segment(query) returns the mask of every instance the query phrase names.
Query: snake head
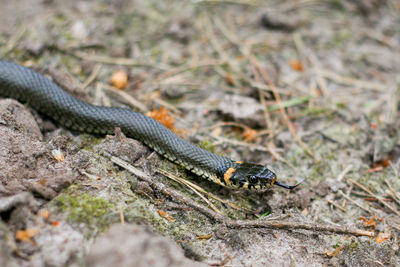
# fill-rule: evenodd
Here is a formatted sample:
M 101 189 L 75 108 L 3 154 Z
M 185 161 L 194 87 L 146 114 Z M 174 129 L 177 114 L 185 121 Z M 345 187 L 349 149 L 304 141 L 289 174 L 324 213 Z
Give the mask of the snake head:
M 275 185 L 283 187 L 287 189 L 292 189 L 299 185 L 291 186 L 278 182 L 275 174 L 271 170 L 264 166 L 255 164 L 245 163 L 236 162 L 234 166 L 229 168 L 224 174 L 223 181 L 227 186 L 236 188 L 251 189 L 267 189 Z

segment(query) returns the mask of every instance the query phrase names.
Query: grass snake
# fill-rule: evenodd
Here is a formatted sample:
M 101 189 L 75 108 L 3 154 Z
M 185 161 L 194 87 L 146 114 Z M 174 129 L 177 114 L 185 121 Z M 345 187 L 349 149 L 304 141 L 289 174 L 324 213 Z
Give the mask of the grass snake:
M 143 114 L 128 109 L 113 107 L 105 107 L 89 104 L 78 99 L 69 94 L 44 76 L 30 69 L 8 61 L 0 60 L 0 95 L 4 97 L 10 97 L 27 104 L 42 114 L 49 117 L 58 124 L 66 128 L 76 131 L 102 135 L 114 133 L 115 127 L 119 127 L 126 136 L 139 140 L 169 160 L 182 166 L 194 173 L 213 182 L 230 188 L 261 189 L 269 188 L 274 184 L 291 190 L 294 186 L 289 186 L 277 181 L 276 176 L 271 170 L 261 165 L 240 162 L 206 151 L 182 139 L 159 122 Z

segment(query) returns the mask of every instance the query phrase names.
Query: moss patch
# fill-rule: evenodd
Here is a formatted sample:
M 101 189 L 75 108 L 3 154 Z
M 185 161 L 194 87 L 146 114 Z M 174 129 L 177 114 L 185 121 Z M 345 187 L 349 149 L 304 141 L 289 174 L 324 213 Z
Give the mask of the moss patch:
M 95 224 L 102 227 L 106 226 L 106 224 L 102 222 L 106 215 L 109 214 L 113 207 L 112 203 L 109 202 L 103 198 L 97 197 L 92 196 L 87 193 L 79 193 L 76 186 L 72 186 L 67 190 L 66 194 L 59 196 L 56 200 L 57 205 L 62 212 L 67 212 L 69 220 L 75 222 L 82 222 L 88 224 L 89 226 Z

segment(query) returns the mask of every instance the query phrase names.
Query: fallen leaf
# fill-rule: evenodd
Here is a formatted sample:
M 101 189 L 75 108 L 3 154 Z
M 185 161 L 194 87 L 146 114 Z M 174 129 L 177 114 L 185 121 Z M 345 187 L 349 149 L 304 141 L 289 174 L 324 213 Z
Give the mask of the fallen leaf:
M 226 73 L 225 76 L 225 80 L 227 84 L 232 86 L 233 84 L 234 86 L 234 81 L 233 77 L 231 73 Z
M 38 229 L 34 228 L 29 228 L 25 230 L 20 230 L 16 231 L 16 238 L 20 241 L 28 242 L 32 242 L 31 238 L 37 234 L 38 233 Z
M 50 215 L 50 211 L 48 210 L 40 210 L 39 212 L 39 216 L 43 217 L 46 221 L 48 219 Z
M 162 210 L 158 210 L 158 214 L 162 217 L 166 219 L 171 222 L 175 222 L 175 220 L 171 215 L 166 212 Z
M 51 225 L 55 227 L 58 227 L 59 225 L 59 221 L 55 220 L 51 222 Z
M 376 241 L 377 243 L 381 243 L 389 239 L 390 239 L 391 235 L 388 233 L 379 233 L 377 236 Z
M 375 222 L 376 217 L 374 215 L 373 217 L 368 220 L 368 219 L 364 217 L 360 217 L 359 219 L 363 221 L 363 225 L 366 227 L 372 227 L 374 230 L 376 227 L 376 220 Z
M 196 239 L 200 239 L 198 240 L 204 239 L 208 240 L 209 239 L 214 235 L 210 234 L 209 235 L 199 236 L 196 237 Z
M 170 116 L 168 111 L 165 107 L 161 107 L 159 110 L 155 109 L 152 110 L 154 111 L 148 112 L 147 111 L 146 115 L 158 121 L 168 128 L 173 131 L 175 131 L 174 125 L 175 119 L 171 116 Z
M 41 185 L 42 186 L 46 186 L 47 182 L 47 179 L 45 178 L 41 179 L 40 179 L 37 183 Z
M 387 155 L 387 157 L 383 160 L 378 161 L 374 163 L 374 167 L 376 168 L 381 167 L 385 167 L 389 166 L 390 162 L 390 158 L 391 159 L 389 155 Z
M 330 252 L 326 250 L 325 251 L 326 255 L 329 257 L 333 257 L 335 256 L 341 251 L 342 247 L 340 246 L 335 250 L 336 251 Z
M 300 72 L 304 70 L 303 63 L 302 65 L 301 61 L 297 60 L 290 60 L 290 65 L 293 70 L 298 71 Z
M 51 152 L 51 154 L 55 160 L 58 160 L 56 161 L 60 162 L 64 161 L 65 157 L 63 153 L 60 149 L 53 149 Z
M 128 77 L 127 73 L 123 70 L 116 70 L 112 75 L 110 79 L 110 83 L 115 87 L 119 89 L 122 89 L 126 87 L 128 81 Z
M 244 130 L 243 134 L 242 134 L 244 138 L 245 143 L 246 142 L 250 142 L 254 141 L 257 136 L 257 131 L 253 129 L 246 127 Z

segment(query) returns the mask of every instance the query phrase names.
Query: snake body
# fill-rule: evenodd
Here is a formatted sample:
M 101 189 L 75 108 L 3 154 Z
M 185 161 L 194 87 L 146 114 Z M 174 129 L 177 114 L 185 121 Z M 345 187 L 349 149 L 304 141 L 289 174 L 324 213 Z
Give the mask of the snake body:
M 39 112 L 49 117 L 58 124 L 66 128 L 76 131 L 102 135 L 114 133 L 115 127 L 119 127 L 126 136 L 139 140 L 169 160 L 182 166 L 194 173 L 215 183 L 232 188 L 259 189 L 269 188 L 274 184 L 290 189 L 295 186 L 288 186 L 277 181 L 274 173 L 266 167 L 255 164 L 238 162 L 228 158 L 220 156 L 200 148 L 182 139 L 159 122 L 141 113 L 122 108 L 97 106 L 82 101 L 69 94 L 44 76 L 30 69 L 8 61 L 0 60 L 0 95 L 4 97 L 10 97 L 27 104 Z

